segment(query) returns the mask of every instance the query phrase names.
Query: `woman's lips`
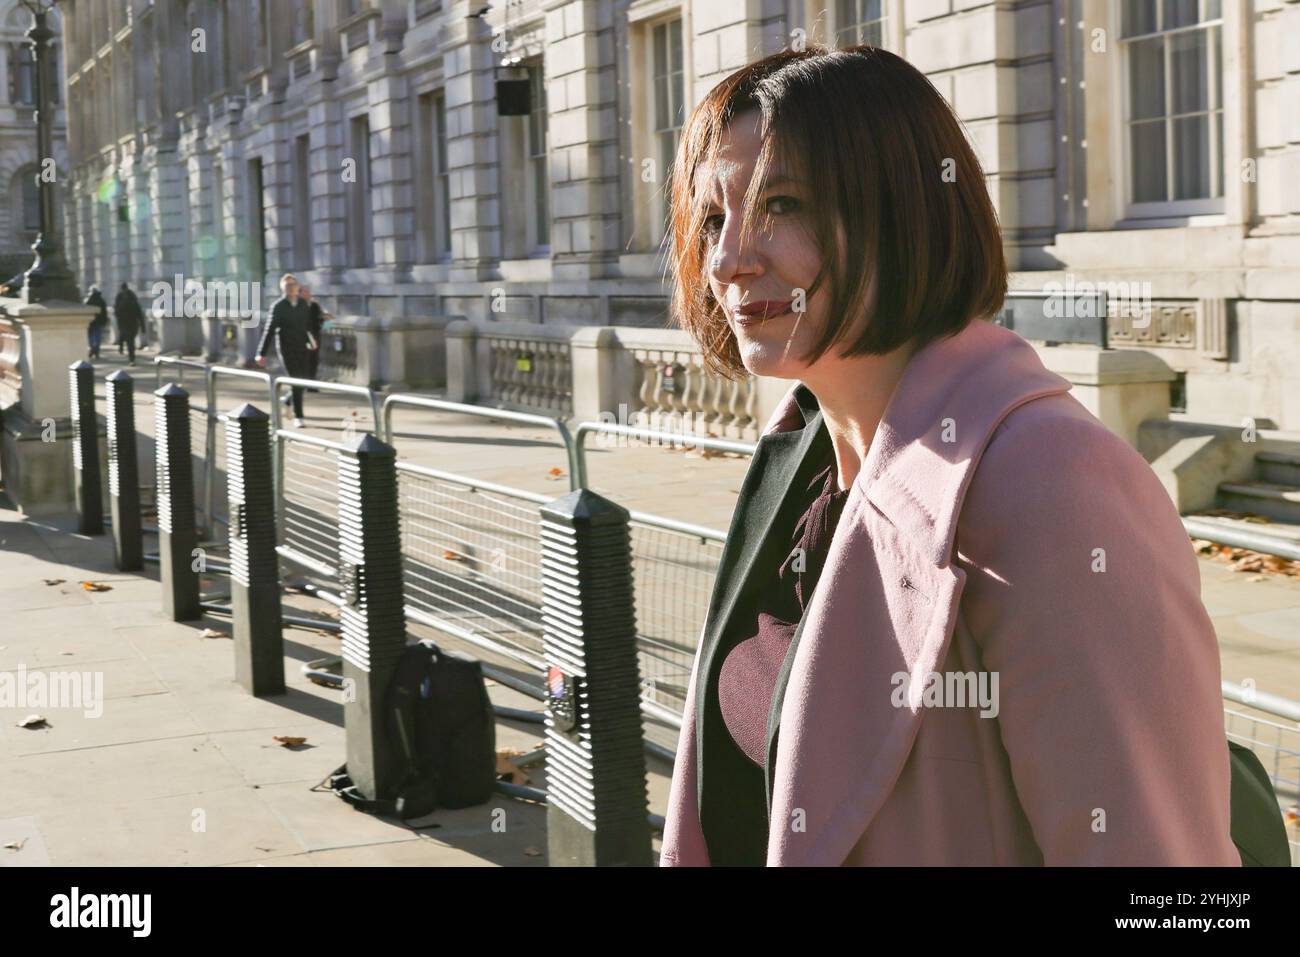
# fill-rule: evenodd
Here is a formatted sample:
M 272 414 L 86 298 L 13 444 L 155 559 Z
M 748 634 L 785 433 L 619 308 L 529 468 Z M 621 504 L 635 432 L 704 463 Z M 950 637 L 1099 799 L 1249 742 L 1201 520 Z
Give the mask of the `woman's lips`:
M 732 315 L 738 326 L 753 326 L 787 314 L 790 310 L 793 300 L 766 300 L 750 302 L 732 309 Z

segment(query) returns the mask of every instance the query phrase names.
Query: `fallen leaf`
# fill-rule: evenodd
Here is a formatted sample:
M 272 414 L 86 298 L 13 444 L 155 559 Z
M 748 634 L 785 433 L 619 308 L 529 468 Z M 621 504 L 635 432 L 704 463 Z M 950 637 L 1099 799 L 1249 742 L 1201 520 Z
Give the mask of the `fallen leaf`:
M 94 592 L 103 592 L 112 590 L 112 586 L 97 582 L 91 581 L 83 581 L 80 583 L 84 590 Z
M 558 467 L 552 467 L 548 472 L 546 478 L 548 480 L 553 481 L 558 479 L 564 475 L 564 471 Z
M 44 584 L 48 586 L 56 586 L 65 583 L 65 579 L 44 579 Z
M 28 839 L 24 838 L 17 841 L 6 842 L 3 846 L 6 850 L 20 851 Z
M 273 736 L 273 740 L 282 746 L 287 748 L 298 747 L 306 743 L 306 737 L 290 736 Z
M 450 549 L 445 549 L 443 556 L 445 560 L 460 561 L 466 561 L 467 557 Z
M 51 727 L 43 716 L 32 714 L 19 721 L 16 726 L 32 730 Z
M 526 752 L 520 749 L 510 748 L 499 748 L 496 753 L 496 772 L 497 776 L 509 775 L 510 783 L 517 785 L 526 785 L 529 781 L 528 775 L 520 768 L 512 763 L 511 758 L 520 756 Z
M 523 853 L 527 856 L 534 857 L 538 857 L 542 856 L 542 851 L 534 846 L 530 846 L 525 848 Z
M 216 629 L 206 628 L 200 633 L 199 637 L 204 639 L 229 638 L 229 635 Z

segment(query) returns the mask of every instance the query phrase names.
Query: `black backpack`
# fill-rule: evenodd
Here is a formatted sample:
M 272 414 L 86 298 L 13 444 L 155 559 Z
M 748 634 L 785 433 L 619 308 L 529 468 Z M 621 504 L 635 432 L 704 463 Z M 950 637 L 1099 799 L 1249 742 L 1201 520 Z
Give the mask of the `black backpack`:
M 409 646 L 399 661 L 388 691 L 384 709 L 385 731 L 407 769 L 394 801 L 369 800 L 358 793 L 343 765 L 329 777 L 329 786 L 337 795 L 360 810 L 406 819 L 423 816 L 438 808 L 456 809 L 484 803 L 491 797 L 496 779 L 495 720 L 479 661 L 460 654 L 445 652 L 428 640 Z

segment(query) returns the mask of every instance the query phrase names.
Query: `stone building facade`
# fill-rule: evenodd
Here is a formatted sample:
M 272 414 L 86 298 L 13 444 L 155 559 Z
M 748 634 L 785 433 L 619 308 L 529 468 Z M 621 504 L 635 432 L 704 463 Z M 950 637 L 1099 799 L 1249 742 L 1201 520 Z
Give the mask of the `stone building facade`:
M 874 42 L 900 53 L 929 75 L 963 120 L 985 167 L 1018 290 L 1100 283 L 1142 292 L 1111 319 L 1111 345 L 1148 348 L 1180 374 L 1173 391 L 1189 418 L 1300 431 L 1300 2 L 1288 0 L 575 0 L 64 0 L 73 198 L 65 206 L 71 258 L 82 285 L 190 277 L 272 282 L 285 269 L 305 277 L 337 315 L 463 317 L 485 330 L 496 324 L 667 326 L 662 266 L 663 173 L 686 111 L 726 74 L 759 55 L 799 42 Z M 500 80 L 507 84 L 526 115 L 499 115 Z
M 31 246 L 39 233 L 40 213 L 37 175 L 40 170 L 35 122 L 36 88 L 31 48 L 26 34 L 32 23 L 31 15 L 19 0 L 1 0 L 0 5 L 0 283 L 32 265 Z M 68 170 L 65 113 L 66 94 L 62 86 L 62 65 L 53 72 L 60 78 L 60 89 L 53 94 L 56 107 L 52 131 L 54 148 L 56 209 L 60 206 L 62 185 L 57 178 L 57 170 Z M 51 45 L 58 65 L 64 58 L 60 39 L 56 36 Z M 47 23 L 57 35 L 60 30 L 60 19 L 56 10 Z

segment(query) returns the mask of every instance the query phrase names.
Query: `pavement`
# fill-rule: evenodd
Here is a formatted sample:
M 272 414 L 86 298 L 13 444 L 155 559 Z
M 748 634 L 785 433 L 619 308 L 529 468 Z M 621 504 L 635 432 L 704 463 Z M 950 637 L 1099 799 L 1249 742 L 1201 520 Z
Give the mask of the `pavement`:
M 76 534 L 71 515 L 54 521 L 24 517 L 0 496 L 0 672 L 83 673 L 102 679 L 102 708 L 0 707 L 0 865 L 478 865 L 537 866 L 546 864 L 545 809 L 501 795 L 480 807 L 434 814 L 410 827 L 356 812 L 316 785 L 345 758 L 341 692 L 313 684 L 300 674 L 303 662 L 338 652 L 338 637 L 322 630 L 285 628 L 286 695 L 257 700 L 236 687 L 228 620 L 219 614 L 185 625 L 163 619 L 156 565 L 137 575 L 112 570 L 110 538 Z M 1300 701 L 1300 579 L 1236 572 L 1222 562 L 1201 558 L 1202 599 L 1217 628 L 1225 679 L 1254 682 L 1256 689 Z M 396 444 L 405 459 L 557 496 L 568 490 L 563 450 L 542 429 L 421 411 L 401 412 Z M 643 447 L 593 447 L 590 469 L 595 488 L 627 507 L 724 530 L 748 459 Z M 307 431 L 336 438 L 347 428 L 368 429 L 368 411 L 352 399 L 309 394 Z M 540 725 L 498 720 L 497 747 L 530 750 L 540 741 Z M 647 782 L 651 813 L 664 814 L 671 767 L 650 755 Z M 147 438 L 152 432 L 153 369 L 138 366 L 137 427 Z M 488 693 L 497 705 L 536 711 L 537 701 L 492 681 Z M 300 615 L 328 620 L 331 606 L 299 594 L 286 599 Z M 241 382 L 221 394 L 219 408 L 261 397 Z M 47 726 L 30 729 L 16 726 L 33 711 L 46 718 Z M 140 451 L 145 476 L 151 475 L 152 441 L 144 441 Z M 301 748 L 280 747 L 274 736 L 304 737 Z M 530 769 L 531 786 L 545 788 L 544 769 Z M 1300 731 L 1291 728 L 1284 745 L 1299 751 Z M 224 583 L 211 577 L 204 591 L 221 592 Z M 106 585 L 108 590 L 86 591 L 83 580 Z M 121 365 L 109 355 L 103 373 Z

